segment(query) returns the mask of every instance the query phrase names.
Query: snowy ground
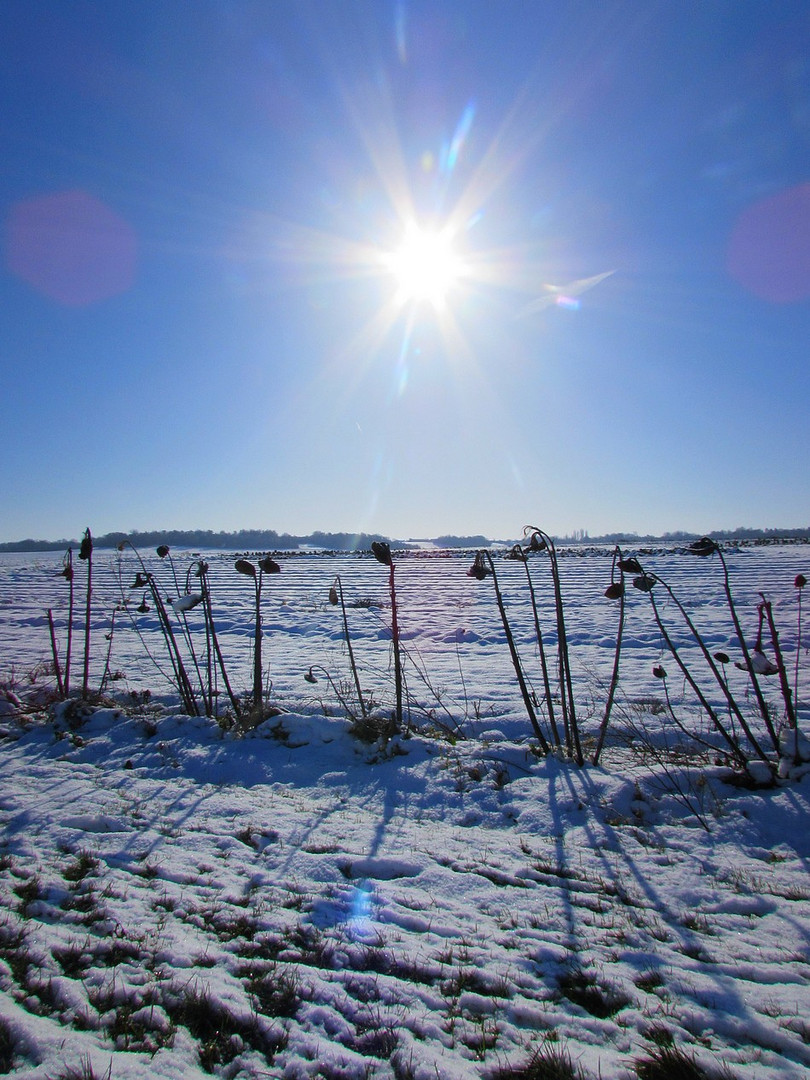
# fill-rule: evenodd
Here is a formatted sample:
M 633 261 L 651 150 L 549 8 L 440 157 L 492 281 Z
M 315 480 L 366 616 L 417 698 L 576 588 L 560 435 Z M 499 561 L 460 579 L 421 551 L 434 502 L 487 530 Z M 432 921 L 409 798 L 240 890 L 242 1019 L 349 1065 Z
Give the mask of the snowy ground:
M 539 1048 L 562 1048 L 592 1079 L 634 1077 L 634 1063 L 673 1043 L 709 1068 L 725 1063 L 739 1079 L 800 1078 L 810 1066 L 810 783 L 803 767 L 778 786 L 751 790 L 728 783 L 728 770 L 674 744 L 652 664 L 672 667 L 642 593 L 631 597 L 615 724 L 600 768 L 535 757 L 490 584 L 467 578 L 468 557 L 399 559 L 397 572 L 413 733 L 382 746 L 361 742 L 352 732 L 325 677 L 314 686 L 302 678 L 312 664 L 327 669 L 338 685 L 349 676 L 340 612 L 326 601 L 329 585 L 340 572 L 363 686 L 386 708 L 392 701 L 387 570 L 368 557 L 294 557 L 266 583 L 265 658 L 279 715 L 242 735 L 213 719 L 183 716 L 125 613 L 117 614 L 109 663 L 123 707 L 31 709 L 52 680 L 26 674 L 51 656 L 45 612 L 51 606 L 62 653 L 67 590 L 56 556 L 15 556 L 0 559 L 0 639 L 5 675 L 30 707 L 5 706 L 0 744 L 0 1070 L 18 1077 L 382 1077 L 469 1080 L 524 1065 Z M 609 554 L 594 552 L 560 558 L 580 714 L 592 745 L 613 660 L 617 608 L 602 596 L 610 576 Z M 753 638 L 760 590 L 772 600 L 791 681 L 796 653 L 796 573 L 808 573 L 808 548 L 783 546 L 731 553 L 732 582 Z M 715 562 L 657 550 L 639 557 L 678 591 L 709 644 L 739 658 Z M 233 556 L 208 555 L 218 630 L 235 684 L 250 686 L 252 583 L 233 571 Z M 97 552 L 91 680 L 97 686 L 105 665 L 119 557 Z M 522 566 L 503 562 L 498 569 L 516 637 L 536 686 L 540 685 Z M 555 646 L 547 572 L 539 560 L 535 571 L 548 646 Z M 686 688 L 678 685 L 675 705 L 690 728 L 706 728 Z M 806 661 L 801 651 L 799 698 L 802 727 L 808 728 Z M 161 643 L 149 613 L 140 629 L 157 660 Z M 73 682 L 78 687 L 83 636 L 76 631 Z M 729 676 L 743 701 L 747 676 L 731 666 Z M 134 566 L 125 555 L 120 577 L 131 584 Z M 82 594 L 82 564 L 76 564 L 77 606 Z

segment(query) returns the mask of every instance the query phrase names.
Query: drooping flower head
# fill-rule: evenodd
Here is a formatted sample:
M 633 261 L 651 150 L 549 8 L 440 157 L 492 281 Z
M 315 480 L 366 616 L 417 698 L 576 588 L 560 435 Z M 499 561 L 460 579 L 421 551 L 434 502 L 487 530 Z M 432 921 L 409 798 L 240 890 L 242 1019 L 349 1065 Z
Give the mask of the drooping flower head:
M 86 561 L 91 558 L 93 547 L 91 534 L 89 528 L 87 528 L 82 539 L 78 556 L 80 560 Z
M 374 541 L 371 545 L 371 550 L 378 562 L 384 565 L 392 566 L 392 557 L 389 544 L 381 541 Z
M 699 557 L 709 557 L 719 550 L 716 542 L 710 538 L 705 536 L 689 545 L 688 549 L 690 553 Z
M 484 580 L 490 571 L 486 564 L 483 552 L 480 551 L 476 553 L 473 565 L 467 570 L 467 575 L 478 580 Z

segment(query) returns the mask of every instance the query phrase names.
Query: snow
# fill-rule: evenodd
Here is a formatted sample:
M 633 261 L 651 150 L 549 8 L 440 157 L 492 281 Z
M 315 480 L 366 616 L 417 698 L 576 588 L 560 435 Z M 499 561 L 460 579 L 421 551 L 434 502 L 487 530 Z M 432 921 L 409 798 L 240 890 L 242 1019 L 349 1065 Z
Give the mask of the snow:
M 668 656 L 642 593 L 628 597 L 627 629 L 615 718 L 599 768 L 536 756 L 490 584 L 466 577 L 471 556 L 395 558 L 412 730 L 385 741 L 362 742 L 322 670 L 353 702 L 341 613 L 326 597 L 339 573 L 363 688 L 388 709 L 393 699 L 387 570 L 369 557 L 308 555 L 281 560 L 282 572 L 265 585 L 263 653 L 279 713 L 250 728 L 181 714 L 177 695 L 145 654 L 145 646 L 171 675 L 153 612 L 135 630 L 125 611 L 117 613 L 112 644 L 104 637 L 133 565 L 128 556 L 95 554 L 91 684 L 98 687 L 105 665 L 121 675 L 94 706 L 50 704 L 48 607 L 64 649 L 67 588 L 57 577 L 62 556 L 4 556 L 0 561 L 0 630 L 7 688 L 0 727 L 0 1066 L 16 1077 L 54 1080 L 72 1068 L 114 1078 L 315 1077 L 472 1080 L 524 1062 L 541 1046 L 560 1046 L 591 1077 L 620 1080 L 666 1035 L 708 1068 L 726 1064 L 738 1078 L 799 1080 L 810 1066 L 810 766 L 790 760 L 780 781 L 766 764 L 748 787 L 671 728 L 651 666 L 669 666 L 674 708 L 687 726 L 713 737 Z M 604 598 L 611 553 L 596 550 L 560 558 L 583 737 L 592 746 L 612 668 L 617 607 Z M 791 682 L 797 646 L 795 575 L 808 569 L 808 548 L 783 546 L 729 552 L 734 594 L 753 642 L 761 590 L 771 601 Z M 712 647 L 740 657 L 714 562 L 664 550 L 638 554 L 645 568 L 671 584 Z M 254 588 L 232 569 L 235 556 L 206 552 L 219 637 L 234 687 L 251 687 Z M 515 636 L 536 689 L 541 686 L 522 565 L 496 563 Z M 547 571 L 538 559 L 536 575 L 546 648 L 557 647 Z M 799 726 L 809 728 L 805 642 L 799 653 Z M 83 613 L 74 626 L 73 688 L 81 687 Z M 666 608 L 679 644 L 698 672 L 699 652 Z M 727 676 L 755 719 L 755 702 L 744 697 L 748 675 L 731 665 Z M 186 614 L 199 643 L 202 604 Z M 779 685 L 763 679 L 766 696 L 779 708 Z

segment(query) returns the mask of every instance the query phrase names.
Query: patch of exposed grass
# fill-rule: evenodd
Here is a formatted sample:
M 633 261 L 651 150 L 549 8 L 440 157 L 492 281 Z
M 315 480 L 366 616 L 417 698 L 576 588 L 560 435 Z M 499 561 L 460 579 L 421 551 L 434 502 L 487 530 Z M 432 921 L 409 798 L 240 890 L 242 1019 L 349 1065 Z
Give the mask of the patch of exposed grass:
M 64 1068 L 57 1074 L 48 1077 L 48 1080 L 111 1080 L 112 1074 L 112 1062 L 111 1060 L 106 1072 L 97 1073 L 89 1056 L 85 1056 L 81 1060 L 78 1066 L 68 1066 Z
M 734 1080 L 734 1074 L 724 1065 L 719 1071 L 706 1069 L 690 1054 L 672 1045 L 658 1046 L 649 1055 L 633 1062 L 639 1080 Z
M 564 973 L 559 982 L 559 988 L 568 1000 L 584 1009 L 592 1015 L 600 1019 L 606 1019 L 614 1015 L 631 1002 L 631 998 L 613 984 L 600 982 L 591 974 L 578 967 L 571 967 Z
M 558 1045 L 548 1042 L 535 1052 L 529 1060 L 519 1065 L 501 1067 L 492 1076 L 492 1080 L 587 1080 L 586 1074 L 580 1066 L 573 1063 L 567 1051 Z
M 166 1011 L 173 1024 L 185 1027 L 199 1043 L 198 1052 L 200 1065 L 206 1072 L 212 1072 L 219 1066 L 227 1065 L 242 1051 L 244 1044 L 264 1055 L 268 1063 L 272 1063 L 275 1056 L 286 1044 L 286 1033 L 280 1032 L 271 1035 L 261 1028 L 255 1017 L 251 1020 L 243 1020 L 234 1015 L 212 997 L 209 990 L 193 985 L 184 988 L 175 1000 L 163 1002 Z
M 84 850 L 77 853 L 75 860 L 64 869 L 63 876 L 66 881 L 73 883 L 77 883 L 83 880 L 88 875 L 96 871 L 98 867 L 98 860 L 90 853 Z
M 246 984 L 248 992 L 257 1012 L 269 1018 L 287 1018 L 295 1015 L 302 1000 L 300 973 L 296 967 L 273 962 L 264 972 L 250 975 Z
M 9 1025 L 0 1017 L 0 1073 L 5 1074 L 10 1073 L 14 1065 L 15 1049 L 15 1044 Z

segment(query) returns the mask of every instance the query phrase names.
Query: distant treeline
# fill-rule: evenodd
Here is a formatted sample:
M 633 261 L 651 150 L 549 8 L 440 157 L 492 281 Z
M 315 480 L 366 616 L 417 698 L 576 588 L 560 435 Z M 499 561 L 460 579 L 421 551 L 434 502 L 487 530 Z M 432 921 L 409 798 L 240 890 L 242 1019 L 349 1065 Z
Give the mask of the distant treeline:
M 215 532 L 211 530 L 169 530 L 114 532 L 92 537 L 95 548 L 115 548 L 123 541 L 127 541 L 137 548 L 146 549 L 164 544 L 173 547 L 185 547 L 197 549 L 254 550 L 293 550 L 303 546 L 309 546 L 340 551 L 369 547 L 373 541 L 388 539 L 377 534 L 358 534 L 315 532 L 306 536 L 299 536 L 286 533 L 278 534 L 275 530 L 245 529 L 233 532 Z M 0 544 L 0 551 L 48 551 L 80 546 L 77 540 L 46 541 L 27 539 L 17 542 Z
M 316 531 L 305 536 L 286 533 L 279 534 L 273 530 L 246 529 L 233 532 L 215 532 L 211 530 L 169 530 L 114 532 L 92 537 L 96 548 L 114 548 L 125 540 L 142 550 L 165 544 L 174 547 L 247 551 L 284 551 L 310 547 L 334 551 L 350 551 L 369 549 L 373 541 L 387 541 L 392 547 L 410 549 L 430 543 L 440 548 L 479 548 L 499 544 L 512 544 L 514 540 L 494 541 L 482 535 L 465 536 L 445 535 L 419 540 L 396 540 L 377 534 Z M 664 533 L 660 536 L 631 533 L 611 533 L 593 537 L 584 531 L 578 531 L 574 536 L 554 537 L 559 545 L 586 544 L 613 544 L 636 545 L 651 542 L 686 543 L 696 539 L 702 534 L 681 531 Z M 711 531 L 708 535 L 718 541 L 774 541 L 795 539 L 810 540 L 810 527 L 790 529 L 758 529 L 742 527 L 734 530 Z M 0 552 L 27 552 L 65 550 L 69 547 L 79 548 L 79 541 L 63 539 L 54 541 L 27 539 L 21 541 L 0 543 Z

